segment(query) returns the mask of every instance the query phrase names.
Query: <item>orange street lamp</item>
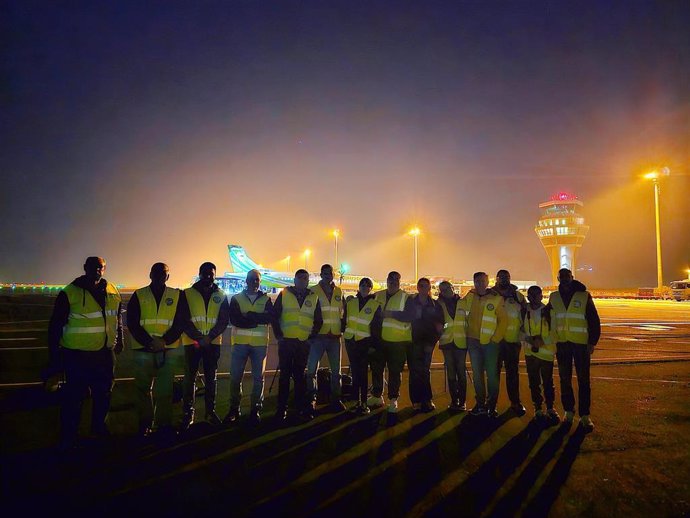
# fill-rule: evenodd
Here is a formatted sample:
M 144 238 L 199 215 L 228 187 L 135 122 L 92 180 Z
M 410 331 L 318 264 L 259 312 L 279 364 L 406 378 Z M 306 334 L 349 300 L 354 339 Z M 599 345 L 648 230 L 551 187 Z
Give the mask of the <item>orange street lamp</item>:
M 414 270 L 415 274 L 414 280 L 416 284 L 418 277 L 418 238 L 421 232 L 421 230 L 417 227 L 413 227 L 408 233 L 409 235 L 414 237 Z
M 340 233 L 341 232 L 337 229 L 332 230 L 332 234 L 334 238 L 335 259 L 334 268 L 335 270 L 339 270 L 338 257 L 338 240 Z
M 658 290 L 661 291 L 663 287 L 662 260 L 661 251 L 660 224 L 659 198 L 660 192 L 659 179 L 663 176 L 667 176 L 671 173 L 669 167 L 665 167 L 660 170 L 655 170 L 647 173 L 642 177 L 652 181 L 654 185 L 655 209 L 656 237 L 657 265 L 657 272 Z
M 308 270 L 308 260 L 311 253 L 310 249 L 305 249 L 304 253 L 305 265 L 305 270 L 309 271 Z

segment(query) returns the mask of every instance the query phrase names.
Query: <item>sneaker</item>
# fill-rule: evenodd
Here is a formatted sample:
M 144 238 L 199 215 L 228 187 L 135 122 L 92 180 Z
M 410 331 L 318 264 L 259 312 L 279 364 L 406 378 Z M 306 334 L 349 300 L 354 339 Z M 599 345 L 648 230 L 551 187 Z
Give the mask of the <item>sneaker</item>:
M 478 416 L 486 415 L 487 412 L 485 407 L 481 405 L 477 404 L 472 408 L 471 412 L 470 410 L 471 415 Z
M 398 411 L 398 398 L 391 398 L 389 401 L 389 405 L 387 411 L 390 413 L 397 413 Z
M 191 411 L 187 411 L 183 413 L 182 419 L 180 424 L 180 428 L 179 428 L 181 432 L 187 431 L 193 423 L 194 421 L 194 412 L 192 409 Z
M 261 421 L 261 406 L 259 405 L 255 405 L 252 409 L 250 413 L 249 419 L 250 423 L 255 425 L 260 423 Z
M 371 411 L 367 405 L 366 404 L 362 404 L 359 408 L 358 413 L 360 415 L 366 415 L 371 413 Z
M 366 403 L 368 407 L 373 408 L 380 407 L 384 406 L 385 402 L 383 396 L 381 396 L 377 397 L 372 395 L 368 398 Z
M 594 425 L 589 415 L 583 415 L 585 416 L 581 416 L 580 423 L 581 425 L 584 429 L 586 433 L 591 433 L 594 429 Z
M 337 398 L 339 399 L 334 400 L 330 405 L 332 411 L 337 412 L 341 412 L 347 410 L 347 408 L 341 399 Z
M 235 407 L 237 408 L 231 408 L 228 413 L 222 421 L 224 425 L 232 424 L 233 423 L 239 420 L 240 415 L 241 417 L 241 412 L 239 407 Z
M 492 408 L 487 410 L 487 416 L 490 418 L 496 418 L 500 415 L 499 414 L 495 408 Z
M 516 403 L 511 405 L 511 408 L 518 417 L 522 417 L 526 414 L 526 410 L 524 406 L 520 403 Z
M 546 415 L 548 421 L 550 426 L 553 426 L 559 423 L 560 419 L 560 417 L 556 410 L 552 408 L 551 408 L 547 410 Z
M 315 418 L 316 414 L 316 403 L 317 402 L 313 401 L 300 413 L 302 415 L 301 416 L 308 420 L 312 420 Z
M 420 411 L 421 409 L 421 403 L 413 403 L 412 406 L 413 410 L 416 411 Z
M 574 420 L 574 412 L 570 411 L 566 411 L 564 417 L 563 422 L 567 424 L 572 424 Z
M 459 412 L 461 407 L 460 402 L 458 399 L 453 399 L 448 407 L 448 410 L 452 412 Z
M 280 405 L 277 409 L 274 417 L 277 421 L 282 422 L 286 421 L 288 416 L 288 412 L 287 407 L 281 406 Z
M 222 424 L 222 422 L 217 414 L 214 410 L 211 411 L 206 413 L 205 418 L 205 420 L 214 426 L 218 426 Z
M 433 402 L 431 401 L 427 401 L 423 403 L 422 403 L 420 408 L 421 412 L 426 413 L 428 413 L 433 412 L 436 408 Z

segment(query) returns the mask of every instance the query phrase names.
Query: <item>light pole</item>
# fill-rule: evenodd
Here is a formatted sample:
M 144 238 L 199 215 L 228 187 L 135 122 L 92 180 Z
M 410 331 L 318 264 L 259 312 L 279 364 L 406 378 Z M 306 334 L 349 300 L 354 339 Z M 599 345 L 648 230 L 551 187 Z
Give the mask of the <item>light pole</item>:
M 415 275 L 414 282 L 416 283 L 418 279 L 418 237 L 421 232 L 418 227 L 414 227 L 407 233 L 412 236 L 413 236 L 414 240 L 414 269 Z
M 309 249 L 305 249 L 304 253 L 305 263 L 305 270 L 309 271 L 308 270 L 308 260 L 311 252 Z
M 660 229 L 660 222 L 659 199 L 660 191 L 659 180 L 661 176 L 667 176 L 671 173 L 668 167 L 664 167 L 659 171 L 652 171 L 644 175 L 644 178 L 652 180 L 654 185 L 655 213 L 656 235 L 657 268 L 657 274 L 658 290 L 661 292 L 663 285 L 662 263 Z
M 338 255 L 338 240 L 340 233 L 341 232 L 337 229 L 336 229 L 332 231 L 332 234 L 334 238 L 335 259 L 334 268 L 335 270 L 339 270 Z
M 291 257 L 289 254 L 286 258 L 287 266 L 287 272 L 290 272 L 290 265 Z

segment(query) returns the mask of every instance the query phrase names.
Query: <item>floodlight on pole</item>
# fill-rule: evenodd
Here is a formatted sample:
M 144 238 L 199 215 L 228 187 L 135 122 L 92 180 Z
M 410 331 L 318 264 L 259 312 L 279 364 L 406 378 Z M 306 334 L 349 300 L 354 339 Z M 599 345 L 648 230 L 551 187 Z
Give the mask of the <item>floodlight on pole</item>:
M 661 169 L 649 172 L 643 175 L 643 178 L 653 181 L 654 187 L 655 211 L 656 242 L 657 262 L 657 280 L 658 290 L 661 291 L 663 287 L 662 258 L 661 251 L 660 224 L 660 215 L 659 204 L 660 188 L 659 181 L 661 177 L 670 175 L 670 170 L 667 166 Z
M 421 232 L 421 231 L 418 227 L 414 227 L 407 233 L 412 236 L 413 236 L 414 240 L 414 270 L 415 274 L 414 282 L 416 283 L 418 279 L 418 238 Z
M 287 272 L 290 272 L 290 266 L 291 256 L 289 255 L 285 258 L 287 265 Z
M 304 253 L 305 265 L 305 270 L 309 271 L 308 270 L 308 260 L 311 253 L 312 252 L 308 249 L 305 249 Z
M 334 265 L 333 265 L 335 269 L 339 269 L 338 256 L 338 240 L 340 233 L 339 229 L 335 229 L 331 232 L 334 238 L 334 240 L 335 258 Z

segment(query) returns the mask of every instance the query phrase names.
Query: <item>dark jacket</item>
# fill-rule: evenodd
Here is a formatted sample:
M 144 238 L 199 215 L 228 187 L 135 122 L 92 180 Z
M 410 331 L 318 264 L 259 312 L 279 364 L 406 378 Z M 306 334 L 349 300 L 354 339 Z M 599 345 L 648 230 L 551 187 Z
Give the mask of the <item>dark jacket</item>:
M 442 309 L 438 302 L 429 296 L 424 304 L 417 294 L 409 297 L 406 302 L 404 311 L 406 320 L 402 320 L 411 322 L 412 334 L 412 339 L 414 343 L 434 344 L 439 340 L 445 320 Z
M 282 312 L 282 290 L 273 305 L 273 316 L 272 325 L 275 337 L 279 340 L 283 338 L 283 333 L 280 324 L 280 319 Z M 316 307 L 314 313 L 314 322 L 312 330 L 309 336 L 310 339 L 315 336 L 321 328 L 323 324 L 320 302 L 317 301 Z M 301 307 L 308 294 L 312 293 L 312 291 L 308 289 L 304 292 L 300 294 L 293 286 L 286 287 L 297 299 L 298 303 Z
M 381 314 L 382 310 L 379 305 L 375 312 L 370 325 L 370 330 L 371 338 L 360 340 L 362 342 L 372 340 L 376 342 L 380 341 L 381 338 L 382 322 Z M 358 292 L 355 297 L 358 299 L 359 308 L 360 312 L 369 300 L 375 299 L 375 294 L 371 294 L 366 297 L 362 297 L 360 293 Z M 347 324 L 347 302 L 346 300 L 341 330 L 344 332 Z M 353 297 L 348 297 L 348 301 Z
M 60 342 L 62 335 L 64 326 L 67 324 L 70 312 L 70 307 L 68 297 L 64 291 L 60 291 L 56 299 L 48 330 L 48 341 L 51 365 L 57 366 L 61 364 L 60 353 Z M 87 280 L 86 276 L 80 276 L 70 283 L 90 293 L 101 308 L 105 311 L 106 289 L 107 281 L 103 278 L 95 285 Z M 119 305 L 117 319 L 118 319 L 117 332 L 117 345 L 122 346 L 123 342 L 122 304 Z
M 152 338 L 146 330 L 140 325 L 141 309 L 136 291 L 130 299 L 127 305 L 127 327 L 133 338 L 139 343 L 144 346 L 144 350 L 152 352 L 151 346 Z M 185 320 L 181 307 L 183 299 L 186 308 L 186 300 L 183 290 L 180 293 L 172 327 L 165 333 L 162 337 L 166 344 L 169 345 L 177 341 L 185 328 Z M 151 287 L 151 290 L 154 296 L 158 306 L 159 306 L 165 290 L 158 291 Z
M 191 314 L 186 297 L 181 297 L 178 304 L 178 309 L 184 322 L 183 331 L 191 338 L 197 341 L 205 337 L 195 326 L 191 319 Z M 226 296 L 221 304 L 216 324 L 210 331 L 208 335 L 210 341 L 212 341 L 224 332 L 229 323 L 229 304 Z M 211 289 L 206 290 L 200 280 L 190 287 L 197 290 L 202 296 L 205 303 L 205 308 L 208 309 L 208 305 L 212 295 L 221 289 L 214 282 Z
M 585 317 L 587 322 L 588 334 L 588 341 L 590 345 L 596 345 L 600 339 L 601 333 L 601 324 L 600 319 L 592 298 L 588 292 L 587 303 L 585 313 Z M 568 307 L 572 299 L 574 293 L 579 292 L 586 292 L 586 286 L 577 280 L 573 280 L 567 288 L 561 284 L 558 289 L 566 309 Z M 552 307 L 549 303 L 547 307 L 550 312 Z
M 271 324 L 273 320 L 273 304 L 270 298 L 268 299 L 263 313 L 259 313 L 252 311 L 249 312 L 245 315 L 242 314 L 239 304 L 234 295 L 230 301 L 230 322 L 234 327 L 250 329 L 251 328 L 255 328 L 259 325 Z M 265 295 L 260 289 L 257 294 L 257 298 Z

